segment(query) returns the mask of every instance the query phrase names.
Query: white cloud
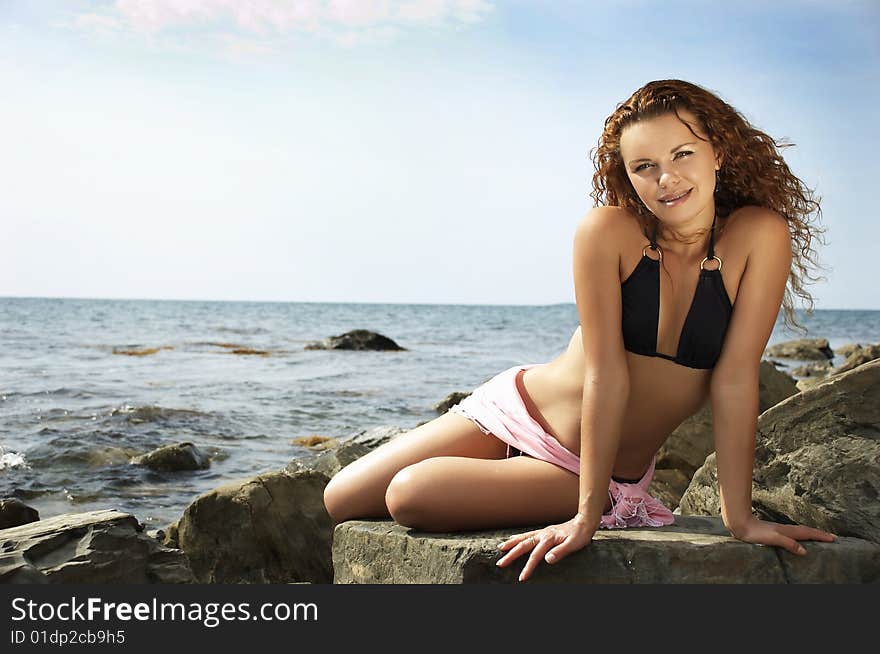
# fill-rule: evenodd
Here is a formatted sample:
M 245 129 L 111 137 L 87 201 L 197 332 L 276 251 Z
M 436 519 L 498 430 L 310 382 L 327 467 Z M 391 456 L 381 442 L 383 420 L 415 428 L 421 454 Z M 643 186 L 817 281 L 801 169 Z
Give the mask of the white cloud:
M 484 19 L 494 8 L 485 0 L 194 0 L 117 0 L 105 17 L 109 21 L 124 21 L 131 30 L 153 33 L 173 28 L 203 27 L 207 24 L 233 23 L 239 30 L 261 34 L 269 32 L 284 34 L 296 31 L 317 32 L 400 26 L 401 24 L 422 25 L 445 23 L 473 23 Z M 100 26 L 99 15 L 92 13 L 85 21 L 77 23 L 82 27 Z

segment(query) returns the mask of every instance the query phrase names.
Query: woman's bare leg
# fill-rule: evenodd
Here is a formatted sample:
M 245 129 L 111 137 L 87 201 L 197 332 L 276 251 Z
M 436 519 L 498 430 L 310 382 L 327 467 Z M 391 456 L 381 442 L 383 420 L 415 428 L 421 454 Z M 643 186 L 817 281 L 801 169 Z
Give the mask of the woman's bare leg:
M 333 521 L 337 523 L 353 518 L 384 517 L 391 516 L 385 501 L 386 491 L 391 480 L 401 469 L 433 457 L 457 457 L 463 460 L 474 459 L 504 459 L 508 446 L 494 436 L 483 433 L 472 421 L 457 413 L 448 412 L 443 415 L 402 434 L 349 464 L 331 479 L 324 491 L 324 504 Z
M 392 516 L 399 524 L 425 531 L 452 531 L 499 528 L 522 525 L 542 525 L 569 520 L 577 513 L 579 494 L 579 476 L 554 464 L 527 456 L 517 456 L 500 460 L 484 460 L 440 455 L 406 467 L 392 478 L 386 494 L 386 502 Z M 610 510 L 610 498 L 606 502 L 605 511 Z

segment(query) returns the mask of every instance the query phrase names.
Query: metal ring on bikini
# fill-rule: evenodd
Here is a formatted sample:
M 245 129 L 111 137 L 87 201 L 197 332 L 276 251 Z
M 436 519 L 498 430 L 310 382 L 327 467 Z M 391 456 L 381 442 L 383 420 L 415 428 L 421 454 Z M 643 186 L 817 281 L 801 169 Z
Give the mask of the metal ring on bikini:
M 659 257 L 659 261 L 662 262 L 662 251 L 659 246 L 655 247 L 649 244 L 643 248 L 643 256 L 646 256 L 646 251 L 649 247 L 650 248 L 658 253 Z
M 717 270 L 720 271 L 722 267 L 722 260 L 718 257 L 713 255 L 712 257 L 707 257 L 703 259 L 700 265 L 700 269 L 704 271 L 703 264 L 710 259 L 714 259 L 718 261 L 719 266 Z

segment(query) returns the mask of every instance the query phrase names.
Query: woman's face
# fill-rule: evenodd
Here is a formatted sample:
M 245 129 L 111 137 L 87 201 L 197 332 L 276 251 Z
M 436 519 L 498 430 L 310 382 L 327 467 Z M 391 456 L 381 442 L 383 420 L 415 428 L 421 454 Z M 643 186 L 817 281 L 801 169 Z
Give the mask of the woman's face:
M 642 202 L 657 218 L 673 228 L 711 221 L 714 214 L 714 197 L 716 171 L 721 167 L 710 142 L 696 137 L 673 112 L 662 116 L 632 124 L 623 130 L 620 140 L 620 151 L 628 177 Z M 680 115 L 702 139 L 707 138 L 693 113 L 680 110 Z M 684 197 L 672 202 L 663 201 L 681 196 L 686 193 Z

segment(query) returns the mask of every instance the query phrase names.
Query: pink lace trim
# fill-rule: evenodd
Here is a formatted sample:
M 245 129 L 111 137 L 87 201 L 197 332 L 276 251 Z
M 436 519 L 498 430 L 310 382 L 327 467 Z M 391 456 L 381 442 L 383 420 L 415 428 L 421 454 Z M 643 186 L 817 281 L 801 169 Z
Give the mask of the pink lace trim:
M 658 500 L 650 495 L 637 484 L 618 483 L 612 479 L 609 486 L 609 492 L 612 502 L 612 507 L 610 511 L 602 516 L 599 526 L 607 529 L 648 526 L 653 527 L 670 525 L 674 523 L 674 517 L 671 511 Z

